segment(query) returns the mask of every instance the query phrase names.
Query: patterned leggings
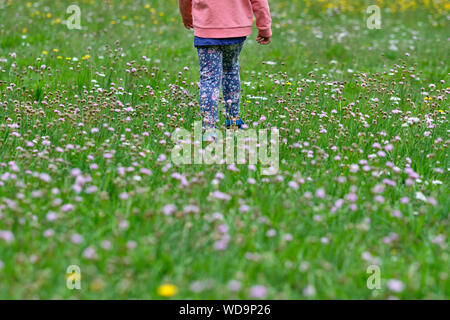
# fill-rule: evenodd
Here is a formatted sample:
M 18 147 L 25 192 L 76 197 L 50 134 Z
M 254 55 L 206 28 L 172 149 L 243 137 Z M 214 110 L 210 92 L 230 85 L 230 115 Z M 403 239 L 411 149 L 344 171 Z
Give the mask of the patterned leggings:
M 229 45 L 199 46 L 197 48 L 199 59 L 200 81 L 199 104 L 203 122 L 204 129 L 216 128 L 219 120 L 218 106 L 221 83 L 222 86 L 227 118 L 232 118 L 239 117 L 240 111 L 240 95 L 241 91 L 238 59 L 243 46 L 243 42 L 237 44 Z

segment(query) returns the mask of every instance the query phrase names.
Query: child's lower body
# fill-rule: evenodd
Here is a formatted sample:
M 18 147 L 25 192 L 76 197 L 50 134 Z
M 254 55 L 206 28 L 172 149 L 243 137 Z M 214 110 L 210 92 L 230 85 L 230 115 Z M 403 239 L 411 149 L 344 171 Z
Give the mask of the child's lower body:
M 225 127 L 242 127 L 243 123 L 240 117 L 240 106 L 241 90 L 239 70 L 239 56 L 244 43 L 228 45 L 201 46 L 197 47 L 199 60 L 200 82 L 199 103 L 202 116 L 203 127 L 205 130 L 216 129 L 219 121 L 219 115 L 218 108 L 220 89 L 222 85 L 223 97 L 225 102 L 226 116 Z

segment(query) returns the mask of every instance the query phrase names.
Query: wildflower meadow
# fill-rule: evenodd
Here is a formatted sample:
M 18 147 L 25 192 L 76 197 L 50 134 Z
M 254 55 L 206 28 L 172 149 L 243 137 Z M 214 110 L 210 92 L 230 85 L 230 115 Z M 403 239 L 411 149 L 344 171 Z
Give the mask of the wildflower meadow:
M 173 154 L 187 145 L 198 148 L 200 158 L 207 150 L 194 136 L 194 122 L 201 120 L 198 99 L 198 56 L 193 44 L 193 32 L 183 28 L 176 0 L 29 0 L 0 0 L 0 299 L 450 299 L 449 257 L 449 122 L 450 1 L 440 0 L 359 1 L 355 0 L 270 0 L 273 36 L 270 46 L 258 45 L 255 32 L 246 40 L 240 59 L 242 118 L 257 140 L 247 136 L 242 143 L 254 141 L 256 149 L 244 146 L 247 158 L 267 146 L 272 171 L 264 172 L 262 161 L 235 161 L 189 162 L 173 161 Z M 220 98 L 220 120 L 224 122 L 224 100 Z M 193 132 L 183 138 L 173 138 L 180 132 Z M 260 138 L 263 131 L 268 134 L 264 144 Z

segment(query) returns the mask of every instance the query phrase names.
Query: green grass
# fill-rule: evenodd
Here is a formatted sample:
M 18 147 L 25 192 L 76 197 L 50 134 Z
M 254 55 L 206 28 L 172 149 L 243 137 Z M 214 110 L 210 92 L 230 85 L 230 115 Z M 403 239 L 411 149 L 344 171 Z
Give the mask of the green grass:
M 9 1 L 0 11 L 0 260 L 0 299 L 57 299 L 160 299 L 156 289 L 167 282 L 177 286 L 176 299 L 247 299 L 253 286 L 265 285 L 268 299 L 446 299 L 450 298 L 449 262 L 448 105 L 449 77 L 448 12 L 439 14 L 428 8 L 391 13 L 382 6 L 382 30 L 368 30 L 364 11 L 326 13 L 315 6 L 308 8 L 303 1 L 270 1 L 273 21 L 273 41 L 263 48 L 255 42 L 255 32 L 248 38 L 240 58 L 242 89 L 241 115 L 250 127 L 264 115 L 266 120 L 257 124 L 257 129 L 275 126 L 280 129 L 280 169 L 276 176 L 262 176 L 259 163 L 255 172 L 245 165 L 237 165 L 239 172 L 229 171 L 226 165 L 169 165 L 173 143 L 168 135 L 178 127 L 188 129 L 200 118 L 197 100 L 198 62 L 191 32 L 182 27 L 175 1 L 80 1 L 82 30 L 69 30 L 62 22 L 72 1 Z M 66 268 L 77 264 L 81 270 L 81 291 L 66 288 Z M 380 266 L 382 289 L 372 291 L 366 287 L 369 265 Z M 224 224 L 229 240 L 225 250 L 215 250 L 215 243 L 224 237 Z M 218 190 L 232 197 L 227 201 L 216 199 L 211 195 Z M 163 214 L 163 206 L 174 203 L 176 210 L 170 215 Z M 232 292 L 229 287 L 230 280 L 240 281 L 241 289 Z M 172 174 L 183 174 L 189 183 L 185 187 Z M 381 156 L 376 144 L 393 146 Z M 198 212 L 184 213 L 188 205 L 198 206 Z M 403 286 L 397 293 L 393 280 L 400 280 Z M 82 236 L 82 243 L 72 241 L 74 233 Z M 246 96 L 265 96 L 267 100 L 250 99 Z M 426 202 L 417 198 L 417 191 L 426 196 Z M 319 189 L 326 191 L 324 197 L 315 196 Z M 409 177 L 408 166 L 419 176 Z M 152 170 L 151 176 L 139 171 L 144 168 Z M 298 183 L 298 190 L 288 186 L 291 181 Z M 104 249 L 104 241 L 109 241 L 110 249 Z M 96 251 L 90 258 L 88 247 Z M 168 159 L 157 161 L 162 153 Z M 64 213 L 66 204 L 74 207 Z

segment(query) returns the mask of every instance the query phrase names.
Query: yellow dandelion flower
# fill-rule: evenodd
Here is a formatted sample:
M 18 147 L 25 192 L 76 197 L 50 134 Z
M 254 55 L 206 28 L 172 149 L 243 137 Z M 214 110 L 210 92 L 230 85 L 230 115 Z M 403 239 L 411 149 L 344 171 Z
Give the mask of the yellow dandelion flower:
M 59 53 L 59 49 L 55 48 L 54 47 L 53 52 L 57 53 L 58 51 Z
M 439 113 L 444 113 L 444 110 L 438 110 Z
M 66 57 L 66 60 L 71 60 L 71 57 Z
M 51 18 L 52 14 L 51 13 L 47 13 L 46 17 L 47 15 L 47 18 Z
M 22 31 L 23 34 L 27 33 L 27 28 L 23 28 Z
M 287 83 L 285 84 L 289 86 L 293 84 L 290 82 L 286 82 Z
M 149 3 L 148 5 L 147 3 L 145 6 L 145 9 L 149 9 L 150 7 Z
M 173 296 L 174 295 L 178 292 L 178 288 L 175 285 L 171 284 L 162 284 L 164 285 L 160 285 L 157 290 L 158 295 L 168 298 Z
M 95 279 L 97 280 L 93 280 L 90 284 L 90 290 L 95 292 L 103 289 L 105 285 L 103 281 L 100 279 Z
M 29 2 L 25 5 L 29 8 L 33 5 L 31 4 L 33 3 Z
M 57 24 L 61 23 L 61 19 L 59 18 L 58 17 L 55 21 L 55 23 L 59 23 Z
M 45 49 L 42 53 L 45 55 L 49 54 L 48 53 Z
M 57 59 L 62 59 L 64 57 L 61 56 L 57 56 Z

